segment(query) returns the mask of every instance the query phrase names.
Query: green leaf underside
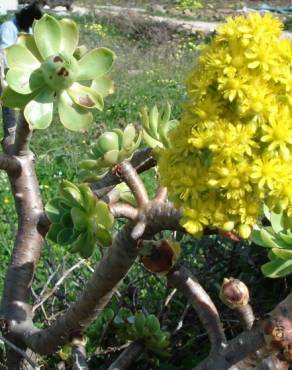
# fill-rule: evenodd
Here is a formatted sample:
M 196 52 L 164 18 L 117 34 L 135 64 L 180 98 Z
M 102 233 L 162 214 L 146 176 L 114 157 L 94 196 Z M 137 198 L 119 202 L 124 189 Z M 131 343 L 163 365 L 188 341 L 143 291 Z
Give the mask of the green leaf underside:
M 274 248 L 276 249 L 272 249 L 274 255 L 283 260 L 292 260 L 292 249 L 284 249 Z
M 66 245 L 71 244 L 73 237 L 73 229 L 69 228 L 65 228 L 59 232 L 57 236 L 57 243 L 61 245 Z
M 107 229 L 111 228 L 112 225 L 114 220 L 112 214 L 110 213 L 108 205 L 104 202 L 103 201 L 99 201 L 96 206 L 97 222 L 97 223 L 102 225 L 103 226 Z
M 33 28 L 33 32 L 36 44 L 41 56 L 45 59 L 50 56 L 57 54 L 60 50 L 61 40 L 61 27 L 58 21 L 49 15 L 45 14 L 40 20 L 34 22 Z
M 24 110 L 24 115 L 31 129 L 45 129 L 51 124 L 53 115 L 53 106 L 54 92 L 48 88 L 44 88 L 34 99 L 27 104 Z
M 114 86 L 113 82 L 109 76 L 101 76 L 101 77 L 94 79 L 91 85 L 91 88 L 95 90 L 98 94 L 102 96 L 103 98 L 113 93 L 114 91 Z
M 29 94 L 22 94 L 18 93 L 10 88 L 8 85 L 4 90 L 1 98 L 3 106 L 6 106 L 10 108 L 14 108 L 23 109 L 27 103 L 31 100 L 37 95 L 40 90 L 40 89 L 34 91 L 33 93 Z
M 40 70 L 38 69 L 34 71 L 27 70 L 20 68 L 13 68 L 9 69 L 6 75 L 6 81 L 9 87 L 13 90 L 21 94 L 29 94 L 38 89 L 44 86 L 43 76 Z
M 84 86 L 78 83 L 74 83 L 67 91 L 70 96 L 76 104 L 80 106 L 89 109 L 96 108 L 102 111 L 103 107 L 103 100 L 101 96 L 96 92 L 92 89 L 90 87 Z
M 125 150 L 129 150 L 131 147 L 134 141 L 136 135 L 136 131 L 133 125 L 131 124 L 130 124 L 126 126 L 123 135 L 123 147 Z
M 33 55 L 38 61 L 42 61 L 42 58 L 37 48 L 33 35 L 31 35 L 23 33 L 24 34 L 20 34 L 17 41 L 17 44 L 21 45 L 30 51 Z
M 110 246 L 112 242 L 112 240 L 111 233 L 107 230 L 102 228 L 98 228 L 98 230 L 96 232 L 96 237 L 98 242 L 103 246 Z
M 22 70 L 26 71 L 27 69 L 32 70 L 37 69 L 40 65 L 40 63 L 36 58 L 28 49 L 23 46 L 19 44 L 16 44 L 6 49 L 6 54 L 7 64 L 9 68 L 22 68 Z
M 64 126 L 64 127 L 73 131 L 86 131 L 90 126 L 93 120 L 93 115 L 84 108 L 79 106 L 73 102 L 65 90 L 59 97 L 58 104 L 58 109 L 61 122 Z
M 281 259 L 277 259 L 264 264 L 261 268 L 261 269 L 264 275 L 271 278 L 279 278 L 287 275 L 292 273 L 292 260 L 284 261 L 286 260 Z
M 48 202 L 45 206 L 45 210 L 47 215 L 49 219 L 52 223 L 60 223 L 63 216 L 67 211 L 67 210 L 61 207 L 60 204 L 60 198 L 55 198 Z
M 64 51 L 70 55 L 74 55 L 73 54 L 78 45 L 79 37 L 79 32 L 78 27 L 75 22 L 70 19 L 65 19 L 59 20 L 59 23 L 61 27 L 61 34 L 62 32 L 60 51 Z
M 57 223 L 54 223 L 50 225 L 50 227 L 49 231 L 47 235 L 48 239 L 52 240 L 53 242 L 57 243 L 57 237 L 60 232 L 63 228 L 63 226 Z
M 74 227 L 75 228 L 80 231 L 82 231 L 86 229 L 87 224 L 87 220 L 85 212 L 83 212 L 80 208 L 74 207 L 71 210 L 71 216 L 73 221 Z
M 86 54 L 78 61 L 79 69 L 79 73 L 77 81 L 87 80 L 91 80 L 99 77 L 109 72 L 112 66 L 114 59 L 114 53 L 106 48 L 98 48 L 92 50 Z

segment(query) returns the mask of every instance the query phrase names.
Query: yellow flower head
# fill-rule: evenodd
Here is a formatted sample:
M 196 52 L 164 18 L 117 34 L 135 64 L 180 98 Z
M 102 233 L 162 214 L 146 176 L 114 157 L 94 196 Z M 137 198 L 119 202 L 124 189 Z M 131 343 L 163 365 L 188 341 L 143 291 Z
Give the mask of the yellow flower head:
M 228 19 L 226 23 L 219 28 L 217 34 L 210 44 L 203 49 L 196 65 L 187 78 L 186 85 L 189 98 L 185 105 L 180 124 L 170 132 L 171 147 L 160 152 L 159 167 L 162 183 L 168 187 L 170 195 L 175 205 L 184 209 L 182 224 L 189 233 L 201 235 L 205 227 L 214 227 L 229 230 L 233 228 L 243 237 L 248 237 L 251 229 L 261 215 L 263 203 L 267 203 L 273 210 L 285 209 L 291 213 L 292 205 L 292 65 L 292 41 L 281 39 L 282 24 L 275 18 L 270 15 L 261 16 L 255 12 L 245 17 L 241 16 Z

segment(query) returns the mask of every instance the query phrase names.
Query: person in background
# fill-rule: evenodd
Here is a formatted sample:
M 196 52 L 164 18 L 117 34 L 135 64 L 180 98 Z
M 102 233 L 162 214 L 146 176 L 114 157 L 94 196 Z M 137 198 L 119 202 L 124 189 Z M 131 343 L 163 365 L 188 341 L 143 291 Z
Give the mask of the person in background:
M 31 33 L 31 28 L 33 21 L 41 18 L 42 12 L 38 4 L 35 2 L 20 10 L 12 19 L 5 22 L 0 26 L 0 49 L 4 49 L 16 43 L 19 32 Z

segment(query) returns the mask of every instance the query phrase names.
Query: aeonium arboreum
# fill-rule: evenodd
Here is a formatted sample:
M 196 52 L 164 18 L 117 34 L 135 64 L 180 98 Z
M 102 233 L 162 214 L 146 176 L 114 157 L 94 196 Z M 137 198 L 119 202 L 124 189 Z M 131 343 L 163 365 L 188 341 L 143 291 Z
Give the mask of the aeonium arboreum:
M 53 105 L 56 103 L 61 122 L 66 128 L 76 131 L 81 131 L 87 129 L 94 119 L 90 110 L 96 108 L 102 111 L 103 107 L 104 86 L 102 84 L 100 91 L 98 80 L 110 71 L 115 56 L 113 52 L 108 49 L 100 47 L 87 52 L 79 61 L 73 55 L 78 44 L 79 34 L 77 25 L 71 19 L 63 19 L 59 21 L 46 14 L 39 20 L 33 23 L 33 35 L 21 35 L 16 44 L 6 49 L 6 55 L 8 70 L 5 78 L 7 85 L 2 96 L 2 104 L 12 108 L 24 109 L 24 115 L 31 129 L 45 129 L 51 124 L 53 113 Z

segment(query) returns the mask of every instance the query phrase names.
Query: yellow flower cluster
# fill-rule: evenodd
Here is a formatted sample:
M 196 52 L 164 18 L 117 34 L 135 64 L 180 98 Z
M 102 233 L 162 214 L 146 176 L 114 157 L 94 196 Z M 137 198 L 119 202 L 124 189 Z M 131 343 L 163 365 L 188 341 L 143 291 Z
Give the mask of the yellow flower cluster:
M 95 32 L 96 34 L 102 38 L 106 36 L 107 35 L 107 31 L 105 27 L 103 25 L 96 23 L 87 23 L 89 24 L 85 24 L 84 27 L 86 30 Z
M 292 40 L 281 39 L 282 24 L 275 18 L 269 15 L 262 16 L 254 12 L 246 17 L 229 18 L 219 29 L 211 44 L 204 48 L 186 82 L 189 97 L 184 109 L 180 124 L 170 132 L 171 148 L 160 152 L 159 167 L 162 183 L 168 187 L 171 198 L 176 206 L 183 207 L 184 213 L 182 224 L 189 233 L 200 235 L 205 227 L 214 227 L 229 231 L 236 229 L 242 237 L 248 237 L 252 227 L 257 221 L 261 213 L 263 202 L 275 211 L 286 210 L 292 215 L 292 49 Z

